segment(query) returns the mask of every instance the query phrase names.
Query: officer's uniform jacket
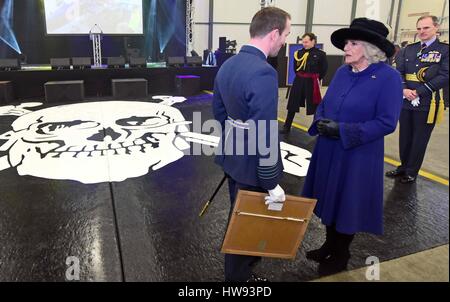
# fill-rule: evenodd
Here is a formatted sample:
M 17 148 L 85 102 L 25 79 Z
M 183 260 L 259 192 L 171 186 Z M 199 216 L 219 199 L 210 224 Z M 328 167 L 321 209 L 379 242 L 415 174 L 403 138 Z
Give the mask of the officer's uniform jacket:
M 426 48 L 422 50 L 422 42 L 413 43 L 401 50 L 396 60 L 396 69 L 401 73 L 403 80 L 403 88 L 406 89 L 416 90 L 420 98 L 420 102 L 419 106 L 413 106 L 411 102 L 405 99 L 402 109 L 424 111 L 435 111 L 443 109 L 443 101 L 441 101 L 441 95 L 440 90 L 448 85 L 449 77 L 449 47 L 447 43 L 440 42 L 437 38 L 433 43 Z M 431 79 L 425 80 L 423 76 L 427 68 L 437 64 L 441 67 L 435 76 Z
M 214 86 L 213 109 L 215 119 L 220 122 L 222 129 L 221 140 L 215 162 L 221 166 L 226 174 L 239 183 L 262 188 L 268 190 L 274 189 L 282 176 L 283 171 L 278 136 L 277 117 L 278 95 L 278 82 L 277 73 L 267 61 L 265 54 L 260 50 L 252 46 L 247 45 L 242 47 L 239 54 L 229 59 L 223 64 L 216 77 Z M 267 148 L 261 148 L 256 138 L 265 141 Z M 266 123 L 266 127 L 258 128 L 258 122 Z M 271 120 L 274 127 L 269 127 Z M 244 146 L 244 150 L 237 150 Z

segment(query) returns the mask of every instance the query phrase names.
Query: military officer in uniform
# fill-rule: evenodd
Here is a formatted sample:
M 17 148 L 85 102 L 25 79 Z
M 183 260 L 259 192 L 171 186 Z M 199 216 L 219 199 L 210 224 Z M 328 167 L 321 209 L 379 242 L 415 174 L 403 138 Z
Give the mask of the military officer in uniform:
M 268 56 L 275 57 L 285 42 L 291 27 L 291 16 L 286 12 L 273 6 L 261 10 L 254 16 L 250 26 L 250 32 L 251 38 L 249 44 L 243 46 L 238 54 L 225 62 L 220 69 L 215 79 L 213 103 L 214 118 L 222 125 L 221 142 L 219 146 L 220 153 L 216 157 L 215 162 L 220 165 L 227 176 L 231 203 L 230 214 L 234 206 L 237 193 L 239 189 L 262 192 L 267 192 L 266 204 L 285 201 L 285 191 L 280 187 L 279 182 L 283 173 L 283 167 L 278 136 L 277 110 L 278 98 L 278 83 L 277 72 L 267 61 Z M 225 254 L 225 281 L 265 281 L 260 277 L 252 276 L 252 268 L 259 258 L 251 256 Z M 257 143 L 253 140 L 258 140 L 257 149 L 253 154 L 250 150 Z M 240 146 L 243 152 L 239 152 Z
M 417 29 L 420 42 L 410 44 L 401 51 L 396 60 L 396 67 L 403 77 L 403 88 L 404 102 L 400 120 L 400 155 L 401 165 L 394 170 L 386 173 L 386 177 L 401 177 L 400 182 L 404 184 L 415 182 L 423 161 L 428 143 L 435 125 L 442 120 L 445 105 L 443 99 L 442 89 L 448 85 L 449 75 L 449 45 L 439 41 L 437 34 L 439 27 L 438 17 L 432 16 L 423 16 L 417 22 Z
M 295 52 L 294 57 L 295 62 L 293 67 L 296 74 L 293 84 L 291 88 L 287 107 L 288 113 L 284 127 L 281 132 L 282 134 L 286 134 L 290 132 L 291 126 L 296 112 L 299 112 L 300 107 L 306 107 L 307 115 L 314 115 L 316 110 L 322 99 L 320 92 L 320 82 L 326 74 L 328 68 L 328 64 L 325 52 L 316 48 L 317 37 L 312 33 L 305 33 L 302 38 L 303 49 Z

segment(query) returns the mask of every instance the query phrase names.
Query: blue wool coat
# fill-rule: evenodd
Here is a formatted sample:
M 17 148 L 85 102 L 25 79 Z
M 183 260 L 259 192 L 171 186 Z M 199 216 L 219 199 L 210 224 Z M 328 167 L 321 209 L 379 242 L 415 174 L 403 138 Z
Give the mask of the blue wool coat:
M 335 139 L 319 136 L 313 153 L 302 196 L 319 199 L 314 212 L 326 226 L 335 224 L 337 231 L 347 234 L 353 234 L 359 232 L 368 232 L 381 235 L 383 231 L 383 198 L 384 136 L 393 132 L 398 122 L 403 102 L 402 87 L 402 81 L 399 73 L 391 67 L 384 63 L 377 63 L 358 73 L 353 73 L 350 66 L 344 65 L 337 72 L 329 87 L 325 96 L 316 113 L 314 121 L 309 130 L 309 135 L 318 135 L 317 123 L 320 119 L 327 118 L 338 122 L 340 127 L 340 139 Z
M 220 154 L 216 155 L 215 162 L 221 166 L 226 174 L 239 183 L 270 190 L 276 187 L 283 173 L 283 168 L 278 137 L 277 111 L 278 101 L 278 80 L 277 73 L 267 61 L 264 53 L 255 47 L 246 45 L 242 47 L 240 53 L 226 61 L 219 70 L 215 80 L 213 102 L 213 110 L 215 119 L 219 121 L 222 127 L 221 141 L 219 147 Z M 253 122 L 256 126 L 258 121 L 264 122 L 267 127 L 244 129 Z M 245 146 L 244 152 L 237 152 L 237 145 Z M 252 142 L 257 145 L 255 149 L 251 148 Z M 255 138 L 259 138 L 259 143 L 265 142 L 259 145 Z M 274 127 L 269 127 L 271 120 Z M 230 128 L 232 124 L 236 126 Z

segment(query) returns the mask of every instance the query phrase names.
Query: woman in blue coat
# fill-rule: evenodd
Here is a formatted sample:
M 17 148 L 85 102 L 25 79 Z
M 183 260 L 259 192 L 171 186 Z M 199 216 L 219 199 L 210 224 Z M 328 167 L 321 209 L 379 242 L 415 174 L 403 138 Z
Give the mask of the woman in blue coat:
M 320 262 L 319 273 L 325 275 L 345 270 L 350 256 L 349 247 L 356 232 L 367 232 L 375 234 L 383 234 L 383 189 L 384 137 L 394 131 L 398 122 L 402 105 L 402 82 L 399 73 L 384 62 L 395 53 L 394 45 L 386 39 L 389 31 L 381 22 L 364 18 L 356 18 L 348 28 L 340 29 L 332 34 L 331 40 L 334 45 L 345 52 L 345 65 L 338 69 L 317 112 L 308 134 L 318 137 L 303 190 L 303 196 L 318 199 L 315 213 L 326 227 L 326 240 L 320 249 L 307 252 L 307 258 Z

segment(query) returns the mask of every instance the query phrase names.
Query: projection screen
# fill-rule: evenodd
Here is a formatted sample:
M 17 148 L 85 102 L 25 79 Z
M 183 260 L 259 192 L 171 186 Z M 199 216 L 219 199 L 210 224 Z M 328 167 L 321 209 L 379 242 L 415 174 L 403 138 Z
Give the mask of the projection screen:
M 46 27 L 48 35 L 77 35 L 88 34 L 93 27 L 100 28 L 103 34 L 112 35 L 143 35 L 143 15 L 142 0 L 44 0 L 45 9 Z

